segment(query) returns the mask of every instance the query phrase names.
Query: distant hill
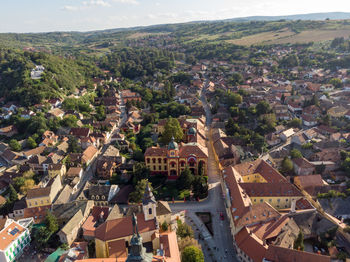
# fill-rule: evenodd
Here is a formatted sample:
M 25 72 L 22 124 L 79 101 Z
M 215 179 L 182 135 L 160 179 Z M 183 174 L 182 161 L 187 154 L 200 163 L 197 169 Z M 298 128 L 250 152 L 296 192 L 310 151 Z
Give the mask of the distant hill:
M 289 20 L 324 20 L 328 18 L 332 20 L 335 20 L 350 19 L 350 13 L 346 12 L 330 12 L 328 13 L 321 13 L 299 14 L 295 15 L 279 16 L 254 16 L 226 19 L 225 21 L 239 22 L 254 21 L 268 21 Z

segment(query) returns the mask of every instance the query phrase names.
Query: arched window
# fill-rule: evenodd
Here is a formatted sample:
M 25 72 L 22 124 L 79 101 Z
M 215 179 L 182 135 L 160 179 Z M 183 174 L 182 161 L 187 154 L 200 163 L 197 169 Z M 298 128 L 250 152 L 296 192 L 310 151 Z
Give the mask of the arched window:
M 96 200 L 99 200 L 99 196 L 96 196 Z
M 152 212 L 152 208 L 149 208 L 149 213 L 151 216 Z

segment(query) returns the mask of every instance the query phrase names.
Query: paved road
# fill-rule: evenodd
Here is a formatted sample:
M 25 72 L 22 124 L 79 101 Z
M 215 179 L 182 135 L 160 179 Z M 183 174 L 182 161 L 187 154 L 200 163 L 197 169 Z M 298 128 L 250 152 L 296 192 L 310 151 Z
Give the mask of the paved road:
M 210 126 L 212 120 L 210 109 L 205 99 L 204 92 L 201 96 L 201 100 L 206 113 L 206 134 L 209 139 L 208 144 L 208 177 L 209 189 L 208 198 L 201 202 L 191 202 L 170 204 L 172 211 L 177 212 L 186 209 L 186 213 L 199 228 L 205 226 L 195 214 L 195 212 L 211 212 L 213 224 L 214 237 L 204 240 L 213 251 L 214 249 L 214 259 L 210 257 L 207 257 L 207 252 L 205 252 L 206 257 L 206 261 L 223 261 L 234 262 L 238 260 L 234 252 L 233 243 L 229 223 L 225 214 L 224 202 L 222 196 L 221 182 L 222 183 L 220 172 L 215 159 L 213 149 L 211 145 Z M 219 219 L 221 211 L 224 215 L 224 220 Z M 214 247 L 220 249 L 215 251 Z

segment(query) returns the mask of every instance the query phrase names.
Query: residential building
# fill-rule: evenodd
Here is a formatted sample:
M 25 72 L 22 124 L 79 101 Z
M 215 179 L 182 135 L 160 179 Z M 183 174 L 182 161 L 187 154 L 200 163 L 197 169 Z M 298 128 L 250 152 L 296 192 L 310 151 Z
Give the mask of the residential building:
M 30 189 L 28 190 L 26 200 L 27 206 L 31 208 L 34 207 L 48 206 L 52 204 L 56 196 L 61 189 L 62 188 L 61 179 L 59 176 L 54 177 L 56 178 L 52 178 L 46 187 L 36 188 Z
M 7 219 L 5 223 L 1 229 L 0 227 L 0 261 L 7 262 L 14 261 L 20 257 L 23 252 L 23 250 L 26 246 L 30 244 L 30 234 L 29 229 L 15 221 L 11 219 Z

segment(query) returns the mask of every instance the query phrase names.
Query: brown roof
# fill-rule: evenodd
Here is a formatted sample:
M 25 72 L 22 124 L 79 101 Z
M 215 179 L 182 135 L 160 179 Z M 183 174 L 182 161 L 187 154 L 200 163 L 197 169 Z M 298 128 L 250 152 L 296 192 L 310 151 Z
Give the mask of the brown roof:
M 241 176 L 250 175 L 256 173 L 258 173 L 263 177 L 269 182 L 281 182 L 286 181 L 285 177 L 282 175 L 265 161 L 261 159 L 254 160 L 256 161 L 242 163 L 234 166 L 234 168 Z
M 167 154 L 167 150 L 166 148 L 154 147 L 148 147 L 144 155 L 146 156 L 144 157 L 151 156 L 166 156 Z
M 180 254 L 178 245 L 177 238 L 175 231 L 171 231 L 173 232 L 166 232 L 161 234 L 160 237 L 160 242 L 163 246 L 164 254 L 166 257 L 166 261 L 169 262 L 180 262 Z
M 260 197 L 271 196 L 275 197 L 282 196 L 280 197 L 289 196 L 302 196 L 301 192 L 293 185 L 291 183 L 287 182 L 282 182 L 284 183 L 240 183 L 240 185 L 245 192 L 251 197 Z
M 121 239 L 119 240 L 108 242 L 108 247 L 109 257 L 116 258 L 127 257 L 126 244 L 124 239 Z
M 87 147 L 83 153 L 83 158 L 86 162 L 92 159 L 94 156 L 98 151 L 98 149 L 97 149 L 93 146 L 89 146 L 88 149 Z
M 49 196 L 49 195 L 51 191 L 51 187 L 49 186 L 45 187 L 39 188 L 33 188 L 28 190 L 27 193 L 27 199 L 31 199 L 36 198 Z
M 323 181 L 321 175 L 308 175 L 304 176 L 296 176 L 294 179 L 295 182 L 298 182 L 303 189 L 307 188 L 311 186 L 321 186 L 323 185 Z
M 133 229 L 132 220 L 132 216 L 127 216 L 129 217 L 125 217 L 107 221 L 98 227 L 95 234 L 96 238 L 104 241 L 116 239 L 132 235 Z M 156 229 L 156 225 L 154 220 L 145 221 L 144 214 L 140 213 L 141 214 L 137 214 L 138 228 L 140 233 L 148 232 Z
M 79 137 L 87 137 L 89 136 L 90 130 L 89 128 L 71 128 L 70 132 L 70 136 L 71 135 Z
M 179 156 L 183 158 L 187 158 L 191 156 L 191 155 L 195 155 L 198 158 L 207 158 L 208 156 L 208 149 L 198 144 L 190 143 L 192 144 L 186 144 L 180 147 L 179 152 Z
M 24 153 L 25 156 L 30 157 L 28 156 L 38 155 L 42 153 L 43 153 L 46 148 L 45 146 L 41 146 L 37 147 L 33 149 L 29 150 L 25 152 Z
M 79 176 L 81 171 L 84 170 L 80 167 L 70 167 L 66 174 L 66 176 L 71 177 Z
M 279 261 L 288 262 L 330 262 L 331 260 L 329 256 L 320 255 L 320 254 L 301 251 L 286 248 L 272 245 L 270 245 L 265 255 L 266 259 L 272 262 L 281 262 Z
M 303 168 L 314 168 L 314 165 L 313 165 L 308 161 L 304 158 L 297 158 L 292 160 L 294 164 L 296 164 L 298 167 Z

